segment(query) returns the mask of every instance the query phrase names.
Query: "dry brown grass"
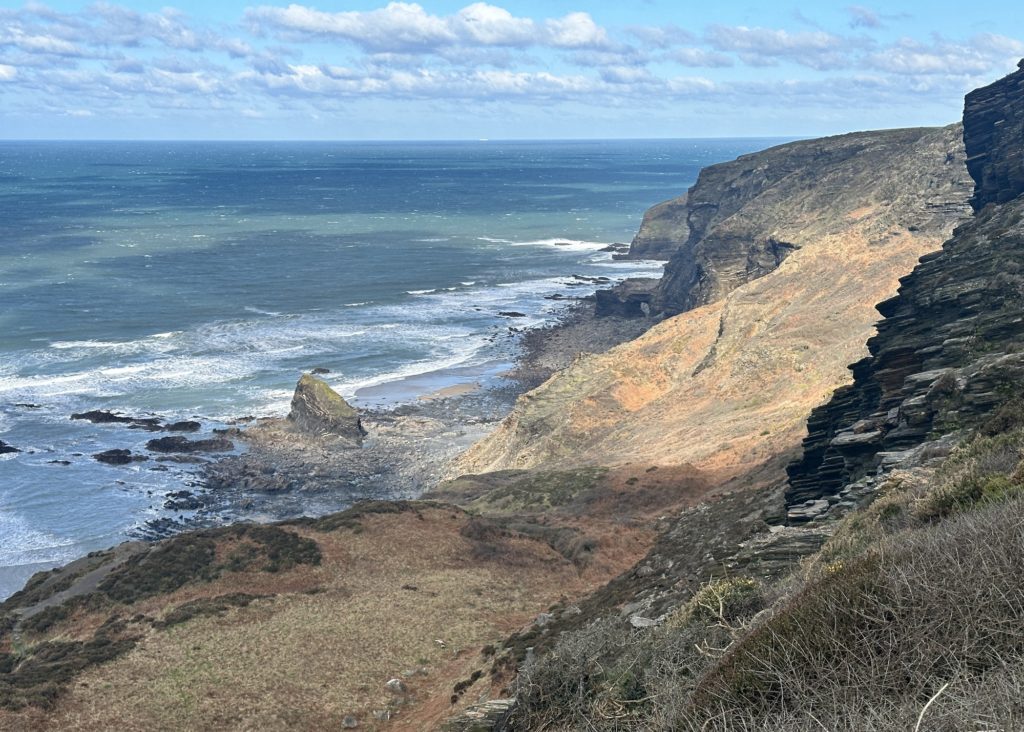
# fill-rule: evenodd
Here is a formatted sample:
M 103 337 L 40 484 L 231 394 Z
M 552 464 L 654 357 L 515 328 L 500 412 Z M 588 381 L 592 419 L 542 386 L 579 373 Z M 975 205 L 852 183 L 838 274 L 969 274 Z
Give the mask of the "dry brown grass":
M 470 518 L 456 509 L 429 507 L 414 512 L 360 517 L 359 527 L 323 532 L 300 526 L 298 532 L 317 541 L 323 557 L 320 566 L 300 566 L 284 572 L 231 572 L 209 583 L 190 585 L 166 597 L 145 599 L 131 610 L 159 618 L 167 609 L 189 601 L 235 592 L 277 594 L 215 616 L 198 617 L 166 629 L 149 629 L 134 650 L 116 660 L 84 672 L 52 711 L 0 712 L 0 729 L 125 730 L 217 729 L 304 730 L 339 729 L 344 716 L 354 714 L 365 728 L 373 728 L 372 710 L 398 710 L 390 725 L 399 729 L 429 729 L 452 710 L 448 701 L 452 686 L 483 664 L 479 649 L 508 635 L 565 595 L 581 593 L 606 577 L 581 578 L 574 566 L 543 543 L 512 535 L 498 538 L 498 550 L 486 559 L 474 558 L 474 540 L 460 533 Z M 404 679 L 410 690 L 407 704 L 399 705 L 384 686 L 386 680 L 423 667 L 427 671 Z

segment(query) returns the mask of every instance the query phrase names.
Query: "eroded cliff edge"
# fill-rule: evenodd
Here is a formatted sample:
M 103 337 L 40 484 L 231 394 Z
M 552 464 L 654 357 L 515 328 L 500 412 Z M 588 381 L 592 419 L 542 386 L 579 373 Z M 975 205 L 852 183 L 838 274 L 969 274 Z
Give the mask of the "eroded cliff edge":
M 688 238 L 669 263 L 656 299 L 669 313 L 681 310 L 637 339 L 601 355 L 587 355 L 522 398 L 497 431 L 462 455 L 455 470 L 466 473 L 566 465 L 691 464 L 722 480 L 774 460 L 797 446 L 807 412 L 848 379 L 846 365 L 860 356 L 877 316 L 871 303 L 888 298 L 920 256 L 935 249 L 968 213 L 969 183 L 959 125 L 942 128 L 859 133 L 781 146 L 704 170 L 685 202 Z
M 899 459 L 902 453 L 935 436 L 974 426 L 994 409 L 1014 399 L 1024 374 L 1024 354 L 1019 353 L 1024 321 L 1024 177 L 1024 69 L 968 95 L 965 100 L 964 129 L 970 171 L 978 184 L 971 202 L 978 215 L 958 229 L 941 250 L 927 257 L 902 281 L 898 296 L 877 306 L 884 318 L 868 344 L 870 355 L 852 366 L 854 382 L 812 413 L 801 459 L 789 466 L 790 484 L 786 501 L 794 505 L 831 496 L 848 483 Z

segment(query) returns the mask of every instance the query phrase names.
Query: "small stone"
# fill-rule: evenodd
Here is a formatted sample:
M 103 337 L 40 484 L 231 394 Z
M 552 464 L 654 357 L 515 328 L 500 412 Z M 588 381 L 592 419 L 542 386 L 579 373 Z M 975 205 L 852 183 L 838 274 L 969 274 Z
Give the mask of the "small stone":
M 342 724 L 342 729 L 356 729 L 359 725 L 358 721 L 353 715 L 348 715 L 343 718 Z
M 655 627 L 659 625 L 659 621 L 647 618 L 637 615 L 632 615 L 629 619 L 630 625 L 635 628 L 641 629 L 646 628 Z
M 394 694 L 405 694 L 407 691 L 407 686 L 400 678 L 391 678 L 385 685 L 388 690 L 389 691 Z

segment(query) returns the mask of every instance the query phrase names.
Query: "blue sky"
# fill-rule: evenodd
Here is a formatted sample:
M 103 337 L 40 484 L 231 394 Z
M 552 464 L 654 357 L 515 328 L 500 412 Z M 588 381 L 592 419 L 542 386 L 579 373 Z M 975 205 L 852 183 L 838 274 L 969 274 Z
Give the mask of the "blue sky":
M 409 139 L 814 136 L 861 129 L 949 123 L 959 118 L 964 92 L 1013 71 L 1024 54 L 1024 12 L 1007 0 L 981 2 L 773 3 L 643 0 L 609 3 L 563 0 L 282 2 L 205 0 L 83 3 L 64 1 L 0 4 L 0 139 Z

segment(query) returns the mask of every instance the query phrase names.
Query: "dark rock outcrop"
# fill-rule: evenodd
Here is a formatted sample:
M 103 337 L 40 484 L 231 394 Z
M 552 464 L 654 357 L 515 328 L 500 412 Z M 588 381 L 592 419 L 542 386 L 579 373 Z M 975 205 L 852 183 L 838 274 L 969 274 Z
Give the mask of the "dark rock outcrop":
M 877 306 L 884 318 L 868 345 L 871 356 L 853 365 L 854 385 L 837 391 L 830 402 L 816 409 L 810 417 L 802 457 L 790 465 L 786 500 L 792 506 L 832 497 L 845 485 L 898 460 L 902 453 L 938 435 L 977 425 L 998 410 L 1012 407 L 1024 382 L 1024 354 L 1019 351 L 1024 332 L 1024 165 L 1021 160 L 1024 113 L 1024 69 L 966 97 L 964 135 L 973 151 L 970 170 L 977 183 L 974 202 L 979 211 L 974 220 L 959 227 L 941 251 L 922 257 L 919 265 L 903 280 L 898 296 Z
M 795 249 L 830 234 L 882 207 L 889 211 L 876 234 L 880 242 L 894 230 L 931 233 L 942 230 L 963 217 L 970 182 L 965 169 L 959 127 L 925 128 L 864 132 L 786 144 L 703 169 L 687 196 L 649 211 L 637 237 L 645 241 L 672 230 L 687 236 L 676 243 L 656 298 L 656 309 L 673 315 L 717 300 L 736 288 L 776 269 Z M 817 218 L 822 224 L 806 225 Z
M 969 93 L 965 100 L 964 122 L 965 128 L 964 137 L 968 168 L 976 183 L 975 193 L 970 202 L 977 212 L 990 203 L 1005 203 L 1017 197 L 1024 188 L 1024 64 L 1020 70 L 992 84 Z
M 611 289 L 597 290 L 595 294 L 595 314 L 599 317 L 614 316 L 634 318 L 639 317 L 646 317 L 652 314 L 652 304 L 659 280 L 652 278 L 628 278 Z
M 316 436 L 329 436 L 338 437 L 360 445 L 366 433 L 362 426 L 358 412 L 352 407 L 324 381 L 309 374 L 303 374 L 298 383 L 292 399 L 288 420 L 301 431 Z
M 100 424 L 107 423 L 122 423 L 129 424 L 134 422 L 133 418 L 117 415 L 108 411 L 100 410 L 94 410 L 82 413 L 75 413 L 71 415 L 71 420 L 82 420 Z
M 19 449 L 1 440 L 0 441 L 0 455 L 5 454 L 9 454 L 22 452 Z
M 143 462 L 148 459 L 146 456 L 133 454 L 131 450 L 125 449 L 112 449 L 98 453 L 93 456 L 97 461 L 112 465 L 124 465 L 136 462 Z
M 71 419 L 86 421 L 96 424 L 124 424 L 134 428 L 139 428 L 154 431 L 161 430 L 160 420 L 156 418 L 142 418 L 119 415 L 105 410 L 93 410 L 88 412 L 71 414 Z
M 229 452 L 234 449 L 234 445 L 231 441 L 221 437 L 197 440 L 191 440 L 185 437 L 176 435 L 149 440 L 146 446 L 150 451 L 164 453 Z

